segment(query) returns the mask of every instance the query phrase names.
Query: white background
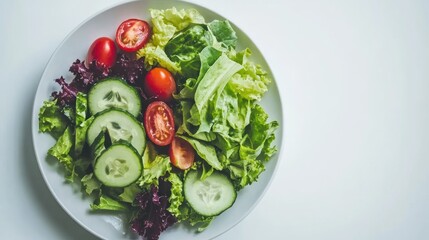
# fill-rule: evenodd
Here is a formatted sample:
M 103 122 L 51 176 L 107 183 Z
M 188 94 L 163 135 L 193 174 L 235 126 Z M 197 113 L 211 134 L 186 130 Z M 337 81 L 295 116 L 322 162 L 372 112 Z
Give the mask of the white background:
M 217 239 L 429 239 L 429 1 L 386 0 L 374 1 L 328 0 L 312 1 L 192 0 L 220 13 L 240 27 L 258 45 L 274 72 L 283 99 L 285 122 L 285 147 L 275 179 L 261 202 L 246 219 Z M 43 181 L 35 159 L 30 132 L 31 109 L 38 82 L 51 54 L 68 33 L 88 17 L 121 1 L 115 0 L 81 0 L 65 1 L 43 0 L 0 1 L 0 187 L 0 239 L 93 239 L 94 237 L 71 219 L 54 199 Z

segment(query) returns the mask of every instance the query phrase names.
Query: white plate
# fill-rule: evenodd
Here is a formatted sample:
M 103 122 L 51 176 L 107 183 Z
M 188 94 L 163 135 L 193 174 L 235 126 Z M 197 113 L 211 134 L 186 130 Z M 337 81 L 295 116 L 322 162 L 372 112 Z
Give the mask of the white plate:
M 113 37 L 117 26 L 125 19 L 132 18 L 150 19 L 148 9 L 153 8 L 161 9 L 173 7 L 180 8 L 195 8 L 209 21 L 216 19 L 224 19 L 221 15 L 200 6 L 194 4 L 173 0 L 160 1 L 156 0 L 147 0 L 129 2 L 118 5 L 102 12 L 87 20 L 70 33 L 53 54 L 46 67 L 37 90 L 33 107 L 32 130 L 34 147 L 40 169 L 45 181 L 56 200 L 71 217 L 90 232 L 103 239 L 136 239 L 135 235 L 129 233 L 127 224 L 123 224 L 119 217 L 106 214 L 93 214 L 89 210 L 90 199 L 81 194 L 79 184 L 70 185 L 64 182 L 64 173 L 54 164 L 46 160 L 46 152 L 54 143 L 54 139 L 49 134 L 42 134 L 38 132 L 38 112 L 44 100 L 48 99 L 53 91 L 60 87 L 53 81 L 61 75 L 70 80 L 71 74 L 67 71 L 74 60 L 85 58 L 86 52 L 93 40 L 101 36 L 108 36 Z M 240 191 L 234 206 L 216 218 L 204 232 L 196 234 L 194 229 L 187 228 L 181 224 L 177 224 L 161 234 L 161 239 L 208 239 L 213 238 L 225 232 L 241 221 L 256 206 L 268 187 L 278 164 L 279 154 L 276 154 L 266 166 L 266 171 L 262 173 L 257 183 L 251 185 Z M 283 123 L 281 102 L 276 84 L 274 80 L 261 104 L 266 110 L 272 120 L 276 120 L 280 123 L 280 127 L 277 131 L 275 144 L 280 148 L 282 141 L 282 129 Z M 237 27 L 233 25 L 239 39 L 238 48 L 250 47 L 253 53 L 253 59 L 264 67 L 274 79 L 264 58 L 252 41 Z

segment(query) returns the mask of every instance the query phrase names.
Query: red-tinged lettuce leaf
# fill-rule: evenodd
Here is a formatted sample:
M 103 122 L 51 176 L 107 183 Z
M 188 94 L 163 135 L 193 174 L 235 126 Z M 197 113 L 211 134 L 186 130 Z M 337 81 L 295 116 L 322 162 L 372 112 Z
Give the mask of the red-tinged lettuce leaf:
M 129 83 L 134 86 L 138 85 L 143 82 L 144 74 L 145 76 L 146 71 L 144 67 L 144 59 L 134 59 L 124 54 L 120 54 L 117 59 L 116 63 L 112 68 L 112 75 L 120 77 L 124 79 Z
M 61 107 L 68 106 L 74 106 L 76 98 L 77 92 L 87 93 L 90 87 L 97 81 L 110 75 L 111 70 L 98 63 L 95 61 L 91 62 L 87 68 L 84 62 L 77 59 L 68 70 L 74 75 L 74 78 L 68 83 L 62 76 L 55 80 L 60 86 L 61 90 L 58 92 L 53 92 L 52 97 L 57 100 L 57 102 Z
M 171 184 L 168 182 L 160 180 L 158 188 L 153 185 L 149 190 L 138 193 L 134 201 L 133 205 L 138 208 L 136 216 L 131 222 L 131 229 L 145 239 L 154 240 L 159 239 L 160 233 L 178 221 L 167 209 L 169 206 L 169 200 Z

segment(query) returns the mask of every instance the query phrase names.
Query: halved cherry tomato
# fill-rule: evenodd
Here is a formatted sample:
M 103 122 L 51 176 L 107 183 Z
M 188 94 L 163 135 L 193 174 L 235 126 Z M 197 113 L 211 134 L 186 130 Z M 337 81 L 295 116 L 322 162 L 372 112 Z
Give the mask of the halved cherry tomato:
M 171 101 L 172 95 L 176 90 L 176 84 L 174 79 L 171 73 L 167 70 L 163 68 L 157 67 L 150 70 L 147 74 L 144 81 L 144 90 L 146 94 L 150 97 L 154 97 L 160 100 L 165 101 Z
M 93 60 L 96 60 L 98 63 L 110 68 L 114 65 L 116 58 L 116 48 L 115 44 L 113 40 L 107 37 L 100 37 L 93 42 L 90 47 L 87 54 L 86 63 L 87 67 Z
M 120 24 L 117 30 L 116 35 L 116 41 L 120 49 L 126 52 L 132 52 L 136 51 L 144 46 L 148 41 L 150 37 L 151 30 L 149 25 L 146 21 L 138 19 L 128 19 Z
M 146 110 L 145 114 L 144 123 L 146 132 L 150 140 L 155 144 L 159 146 L 165 146 L 171 143 L 174 136 L 175 132 L 174 120 L 171 108 L 165 103 L 161 101 L 156 101 L 149 104 Z
M 191 145 L 190 143 L 183 139 L 178 137 L 174 137 L 173 141 L 171 143 L 169 150 L 170 162 L 175 166 L 180 169 L 185 170 L 191 167 L 194 162 L 195 156 L 195 151 Z

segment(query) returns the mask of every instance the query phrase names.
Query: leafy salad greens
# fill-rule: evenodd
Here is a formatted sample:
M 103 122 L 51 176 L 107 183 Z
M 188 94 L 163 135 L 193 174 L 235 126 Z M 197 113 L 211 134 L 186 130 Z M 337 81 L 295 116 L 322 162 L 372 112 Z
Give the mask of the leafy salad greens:
M 208 23 L 196 9 L 180 9 L 173 8 L 161 10 L 150 9 L 152 34 L 148 43 L 136 52 L 136 58 L 131 58 L 125 53 L 118 57 L 114 66 L 110 68 L 92 62 L 87 66 L 77 59 L 69 70 L 75 75 L 69 83 L 62 77 L 56 80 L 61 86 L 61 91 L 53 93 L 52 98 L 45 101 L 39 112 L 39 131 L 49 133 L 58 141 L 48 150 L 48 155 L 58 160 L 65 171 L 65 179 L 70 182 L 80 182 L 83 191 L 95 199 L 90 208 L 95 211 L 124 212 L 128 214 L 131 230 L 148 239 L 157 239 L 165 229 L 177 222 L 186 222 L 196 227 L 197 231 L 203 231 L 216 216 L 203 213 L 189 194 L 184 191 L 189 171 L 198 171 L 200 180 L 215 181 L 225 177 L 233 188 L 233 195 L 246 186 L 256 181 L 265 168 L 264 164 L 275 154 L 276 148 L 273 144 L 278 122 L 269 120 L 266 112 L 258 103 L 268 89 L 271 80 L 261 66 L 250 60 L 251 50 L 247 48 L 243 50 L 237 50 L 237 34 L 227 20 L 215 20 Z M 142 100 L 142 113 L 149 102 L 140 84 L 147 71 L 157 66 L 167 69 L 175 76 L 177 89 L 173 96 L 174 100 L 169 104 L 173 110 L 176 131 L 175 135 L 189 143 L 195 152 L 195 162 L 188 170 L 180 170 L 172 165 L 166 149 L 146 141 L 141 159 L 142 168 L 141 175 L 136 181 L 124 187 L 109 187 L 98 179 L 94 170 L 95 159 L 99 158 L 108 147 L 116 144 L 110 129 L 104 129 L 92 144 L 88 143 L 87 132 L 97 115 L 90 115 L 88 104 L 88 93 L 93 85 L 107 77 L 118 77 L 124 79 L 128 85 L 136 89 Z M 144 128 L 142 114 L 136 118 Z M 203 196 L 213 201 L 212 195 Z M 234 203 L 235 196 L 230 203 L 227 208 Z

